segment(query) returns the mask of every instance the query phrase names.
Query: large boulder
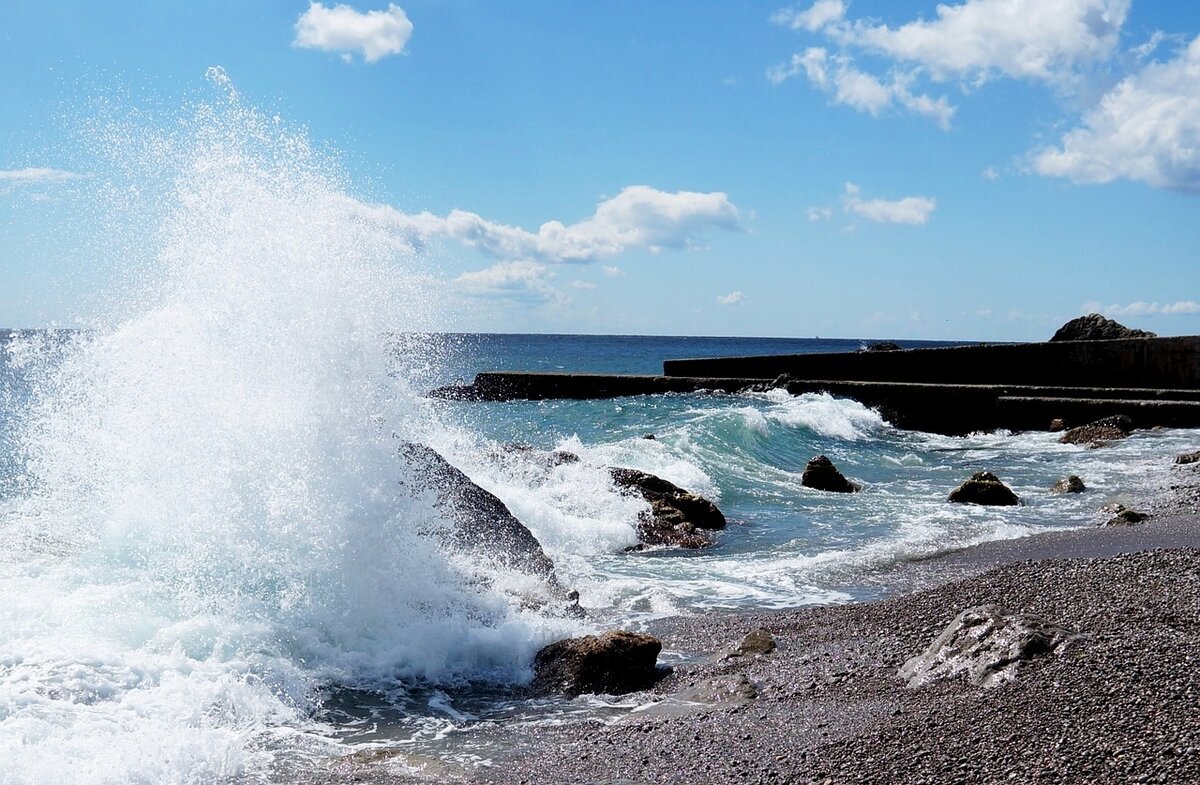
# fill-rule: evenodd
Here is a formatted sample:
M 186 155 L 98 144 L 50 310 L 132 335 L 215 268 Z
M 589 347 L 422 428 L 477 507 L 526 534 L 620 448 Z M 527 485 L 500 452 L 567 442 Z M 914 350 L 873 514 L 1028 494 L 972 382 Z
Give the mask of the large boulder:
M 934 681 L 965 676 L 970 683 L 986 687 L 995 686 L 1014 679 L 1020 668 L 1036 657 L 1057 653 L 1082 636 L 1031 614 L 1006 614 L 992 604 L 966 609 L 952 621 L 925 651 L 905 662 L 897 674 L 911 687 L 917 687 Z
M 1157 337 L 1155 333 L 1126 327 L 1095 312 L 1069 321 L 1057 330 L 1055 334 L 1050 338 L 1050 342 L 1092 340 L 1105 340 L 1135 338 L 1150 338 Z
M 861 486 L 848 480 L 825 455 L 819 455 L 807 462 L 801 478 L 801 485 L 818 490 L 842 493 L 853 493 L 861 490 Z
M 648 688 L 658 680 L 657 657 L 662 647 L 661 642 L 651 636 L 627 631 L 610 631 L 598 636 L 593 635 L 557 641 L 541 649 L 535 657 L 532 689 L 540 693 L 561 693 L 571 696 L 583 694 L 623 694 Z
M 455 525 L 446 533 L 448 545 L 460 551 L 492 560 L 504 568 L 516 570 L 543 579 L 557 598 L 567 599 L 569 594 L 558 581 L 553 564 L 536 538 L 522 522 L 515 517 L 498 497 L 478 485 L 434 450 L 422 444 L 406 443 L 401 446 L 401 453 L 409 462 L 415 493 L 432 489 L 434 505 Z
M 1022 504 L 1020 498 L 993 473 L 985 471 L 981 471 L 974 474 L 960 486 L 951 492 L 948 498 L 950 502 L 994 506 L 1010 506 Z
M 650 504 L 650 509 L 639 518 L 638 531 L 641 542 L 646 545 L 664 545 L 688 548 L 707 547 L 715 542 L 710 532 L 724 528 L 727 520 L 714 503 L 700 495 L 687 491 L 660 477 L 634 469 L 615 467 L 609 469 L 611 480 L 619 488 L 636 493 Z
M 1108 526 L 1127 526 L 1139 524 L 1152 517 L 1148 514 L 1126 508 L 1122 505 L 1117 505 L 1113 511 L 1115 514 L 1102 525 Z
M 1084 444 L 1099 445 L 1106 442 L 1125 438 L 1133 429 L 1132 419 L 1125 415 L 1116 415 L 1100 419 L 1086 425 L 1067 430 L 1059 439 L 1060 444 Z

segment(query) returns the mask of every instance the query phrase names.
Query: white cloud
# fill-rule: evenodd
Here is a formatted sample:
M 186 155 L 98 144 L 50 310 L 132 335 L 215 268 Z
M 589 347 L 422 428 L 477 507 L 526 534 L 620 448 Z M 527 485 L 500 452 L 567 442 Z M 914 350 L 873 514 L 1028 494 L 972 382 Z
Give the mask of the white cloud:
M 407 214 L 386 206 L 364 207 L 352 205 L 351 209 L 373 220 L 388 224 L 415 246 L 432 237 L 450 237 L 497 260 L 525 260 L 543 263 L 589 263 L 635 249 L 658 251 L 694 247 L 704 232 L 715 229 L 735 231 L 742 229 L 739 211 L 725 193 L 665 192 L 646 186 L 627 186 L 615 197 L 600 202 L 591 217 L 568 226 L 557 220 L 543 223 L 536 232 L 491 221 L 473 212 L 455 210 L 442 218 L 431 213 Z
M 616 266 L 604 266 L 602 269 L 603 274 L 607 277 L 613 278 L 618 277 L 624 277 L 626 274 L 622 269 Z
M 1100 312 L 1112 316 L 1143 316 L 1200 314 L 1200 302 L 1190 301 L 1178 301 L 1174 303 L 1160 304 L 1156 302 L 1151 303 L 1139 301 L 1125 305 L 1114 304 L 1105 306 L 1098 302 L 1085 303 L 1082 310 L 1086 313 Z
M 1085 114 L 1081 126 L 1065 134 L 1059 146 L 1042 149 L 1033 155 L 1033 167 L 1040 174 L 1067 178 L 1077 183 L 1105 183 L 1122 177 L 1155 186 L 1200 191 L 1200 36 L 1181 53 L 1167 62 L 1149 64 L 1122 81 L 1101 99 L 1098 106 Z
M 52 168 L 38 168 L 28 167 L 23 169 L 9 170 L 0 170 L 0 182 L 11 184 L 51 184 L 86 178 L 86 175 Z
M 832 218 L 833 212 L 832 208 L 821 206 L 808 207 L 807 214 L 808 220 L 813 223 L 827 221 Z
M 913 94 L 910 89 L 913 79 L 912 75 L 894 71 L 887 83 L 857 68 L 850 57 L 842 55 L 830 56 L 825 48 L 811 46 L 802 53 L 794 54 L 789 64 L 777 65 L 768 70 L 767 75 L 771 83 L 778 84 L 803 73 L 814 87 L 832 94 L 834 103 L 850 106 L 861 112 L 878 116 L 884 111 L 898 106 L 911 112 L 931 119 L 944 130 L 949 128 L 955 109 L 944 96 L 934 99 L 924 94 Z
M 987 166 L 981 173 L 982 177 L 990 181 L 994 181 L 1000 178 L 1000 174 L 993 166 Z
M 1056 81 L 1071 73 L 1080 64 L 1105 61 L 1117 51 L 1120 31 L 1128 13 L 1131 0 L 968 0 L 958 5 L 938 4 L 935 20 L 918 20 L 893 28 L 860 21 L 831 27 L 830 34 L 838 41 L 925 68 L 934 79 L 955 78 L 982 81 L 995 71 L 1013 77 Z
M 812 6 L 803 11 L 793 8 L 781 9 L 771 16 L 772 23 L 793 29 L 802 29 L 815 32 L 833 23 L 841 21 L 844 17 L 846 12 L 846 4 L 841 0 L 817 0 Z
M 364 13 L 344 4 L 327 7 L 319 2 L 311 2 L 308 9 L 298 19 L 295 26 L 295 46 L 333 52 L 343 52 L 348 60 L 351 53 L 359 53 L 366 62 L 373 63 L 386 56 L 399 54 L 403 51 L 413 32 L 413 26 L 403 9 L 391 3 L 386 10 L 372 10 Z
M 861 191 L 857 185 L 847 182 L 845 186 L 843 201 L 845 211 L 879 223 L 925 224 L 936 207 L 936 200 L 928 197 L 912 196 L 893 201 L 878 199 L 864 200 L 861 196 Z
M 483 270 L 463 273 L 453 280 L 458 289 L 469 296 L 500 299 L 536 305 L 565 300 L 563 293 L 550 284 L 555 273 L 545 265 L 530 261 L 508 261 L 499 263 Z
M 717 303 L 723 306 L 740 304 L 745 301 L 745 296 L 743 292 L 739 291 L 734 291 L 722 296 L 717 297 Z
M 580 280 L 574 280 L 569 284 L 573 288 L 583 290 L 592 290 L 596 288 L 596 283 Z

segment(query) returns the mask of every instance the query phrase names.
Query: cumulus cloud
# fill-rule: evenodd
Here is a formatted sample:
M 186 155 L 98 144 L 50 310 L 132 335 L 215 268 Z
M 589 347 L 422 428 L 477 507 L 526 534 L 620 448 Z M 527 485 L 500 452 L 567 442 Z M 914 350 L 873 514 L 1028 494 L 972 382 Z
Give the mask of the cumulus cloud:
M 296 21 L 294 46 L 343 53 L 344 59 L 350 60 L 352 53 L 358 53 L 367 63 L 373 63 L 386 56 L 399 54 L 403 51 L 413 32 L 413 26 L 403 9 L 391 3 L 387 9 L 362 12 L 342 3 L 328 8 L 320 2 L 311 2 L 308 9 Z
M 1114 304 L 1106 306 L 1098 302 L 1090 302 L 1083 305 L 1083 313 L 1091 313 L 1098 312 L 1111 316 L 1143 316 L 1200 314 L 1200 303 L 1191 300 L 1164 304 L 1140 301 L 1124 305 Z
M 723 306 L 736 305 L 744 302 L 745 296 L 743 292 L 739 291 L 734 291 L 722 296 L 717 297 L 717 303 Z
M 1105 183 L 1122 177 L 1156 186 L 1200 192 L 1200 37 L 1196 37 L 1177 57 L 1165 62 L 1150 63 L 1105 94 L 1096 107 L 1084 115 L 1081 126 L 1065 134 L 1059 146 L 1042 149 L 1033 155 L 1033 167 L 1039 174 L 1066 178 L 1079 183 Z
M 949 128 L 955 109 L 945 97 L 933 98 L 925 94 L 914 94 L 910 89 L 915 77 L 901 72 L 893 72 L 886 83 L 878 78 L 857 68 L 850 57 L 843 55 L 831 55 L 824 47 L 810 47 L 802 53 L 794 54 L 789 63 L 773 66 L 766 74 L 772 83 L 779 84 L 802 73 L 813 86 L 832 95 L 833 103 L 850 106 L 858 111 L 878 116 L 884 111 L 897 107 L 931 119 L 944 130 Z
M 69 171 L 50 168 L 38 168 L 28 167 L 23 169 L 7 170 L 0 170 L 0 182 L 13 185 L 24 184 L 54 184 L 74 180 L 83 179 L 87 176 Z
M 955 78 L 981 81 L 996 72 L 1013 77 L 1057 81 L 1080 64 L 1108 60 L 1117 49 L 1120 32 L 1129 11 L 1130 0 L 968 0 L 958 5 L 938 4 L 934 20 L 915 20 L 895 28 L 860 21 L 832 27 L 830 34 L 840 42 L 923 67 L 935 79 Z
M 605 276 L 610 278 L 623 277 L 627 274 L 622 269 L 616 266 L 603 266 L 602 271 Z
M 802 11 L 797 8 L 789 8 L 781 9 L 771 16 L 772 23 L 793 29 L 803 29 L 811 32 L 815 32 L 833 23 L 841 21 L 844 17 L 846 12 L 846 3 L 842 0 L 817 0 L 812 6 Z
M 814 206 L 807 209 L 807 217 L 810 222 L 816 223 L 831 220 L 834 211 L 831 208 L 822 206 Z
M 506 300 L 519 303 L 538 305 L 563 301 L 565 295 L 550 283 L 556 273 L 545 265 L 530 261 L 509 261 L 499 263 L 483 270 L 463 273 L 453 280 L 457 288 L 468 296 Z
M 862 199 L 860 187 L 848 182 L 844 186 L 843 203 L 845 211 L 879 223 L 925 224 L 936 207 L 936 200 L 928 197 L 912 196 L 893 201 L 881 199 Z

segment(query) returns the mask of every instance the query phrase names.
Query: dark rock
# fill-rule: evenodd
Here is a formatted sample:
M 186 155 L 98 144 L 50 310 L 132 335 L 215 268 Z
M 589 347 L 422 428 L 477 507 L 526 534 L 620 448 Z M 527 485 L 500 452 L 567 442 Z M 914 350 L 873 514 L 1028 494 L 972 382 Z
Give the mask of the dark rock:
M 966 503 L 991 506 L 1009 506 L 1022 504 L 1020 498 L 995 475 L 990 472 L 982 471 L 974 474 L 966 481 L 949 494 L 949 501 L 957 503 Z
M 642 436 L 643 439 L 648 440 L 656 440 L 656 435 L 652 433 L 647 433 Z
M 1200 451 L 1193 451 L 1195 452 L 1181 454 L 1176 457 L 1174 463 L 1180 465 L 1186 465 L 1200 462 Z
M 901 351 L 902 347 L 897 343 L 890 341 L 880 341 L 866 346 L 862 351 L 871 352 L 897 351 Z
M 1066 430 L 1066 422 L 1062 419 L 1058 418 L 1051 420 L 1048 430 L 1051 432 L 1060 432 Z
M 1133 431 L 1133 421 L 1126 415 L 1116 415 L 1100 419 L 1091 423 L 1068 430 L 1059 438 L 1059 442 L 1065 444 L 1098 444 L 1123 438 Z
M 774 651 L 776 647 L 776 642 L 773 635 L 767 630 L 763 628 L 758 628 L 746 634 L 738 645 L 728 650 L 724 657 L 726 659 L 737 657 L 760 655 L 765 655 Z
M 801 478 L 801 484 L 806 487 L 824 491 L 844 493 L 853 493 L 861 490 L 861 486 L 848 480 L 825 455 L 819 455 L 809 461 L 806 465 Z
M 1074 493 L 1081 493 L 1085 491 L 1086 487 L 1083 482 L 1078 476 L 1071 475 L 1058 481 L 1051 487 L 1050 492 L 1055 494 Z
M 623 694 L 651 687 L 659 677 L 657 657 L 662 647 L 660 641 L 648 635 L 624 631 L 610 631 L 601 635 L 561 640 L 550 644 L 537 653 L 534 663 L 535 678 L 530 686 L 539 693 L 563 693 L 570 696 L 593 693 Z
M 1030 614 L 1005 614 L 992 604 L 966 609 L 954 619 L 923 653 L 908 660 L 897 673 L 912 688 L 936 681 L 963 676 L 972 683 L 985 687 L 994 686 L 1014 679 L 1019 669 L 1035 657 L 1061 652 L 1068 645 L 1082 636 Z
M 1120 505 L 1115 509 L 1115 515 L 1104 523 L 1105 526 L 1126 526 L 1138 524 L 1150 518 L 1150 515 L 1126 508 Z
M 568 594 L 558 581 L 553 564 L 529 529 L 516 518 L 499 498 L 478 485 L 434 450 L 422 444 L 406 443 L 399 450 L 408 459 L 417 491 L 432 489 L 435 494 L 434 505 L 455 524 L 446 535 L 449 546 L 461 551 L 493 560 L 502 567 L 534 575 L 545 580 L 555 598 L 562 600 L 577 608 L 568 598 Z
M 1103 340 L 1157 337 L 1155 333 L 1126 327 L 1115 321 L 1094 313 L 1071 320 L 1065 324 L 1050 338 L 1050 342 L 1090 340 Z
M 725 528 L 726 519 L 717 506 L 704 497 L 687 491 L 657 476 L 634 469 L 614 467 L 608 470 L 614 483 L 620 488 L 636 492 L 650 504 L 650 510 L 642 515 L 638 525 L 639 537 L 644 545 L 666 545 L 687 548 L 706 547 L 715 543 L 709 531 Z

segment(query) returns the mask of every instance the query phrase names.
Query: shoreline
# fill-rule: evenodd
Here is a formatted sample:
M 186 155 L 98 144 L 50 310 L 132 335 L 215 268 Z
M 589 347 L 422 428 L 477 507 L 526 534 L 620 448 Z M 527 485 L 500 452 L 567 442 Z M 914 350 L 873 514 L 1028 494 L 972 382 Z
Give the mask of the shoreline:
M 679 660 L 672 673 L 641 698 L 648 705 L 612 724 L 582 723 L 554 728 L 501 730 L 508 756 L 465 777 L 476 783 L 661 782 L 828 782 L 1200 782 L 1200 465 L 1167 465 L 1161 482 L 1137 502 L 1154 517 L 1137 526 L 1077 528 L 991 542 L 901 565 L 887 572 L 888 595 L 868 602 L 780 611 L 736 612 L 661 620 L 648 627 Z M 1028 662 L 1011 683 L 986 689 L 953 679 L 910 690 L 895 673 L 906 659 L 920 653 L 961 610 L 992 603 L 1009 613 L 1032 613 L 1086 636 L 1082 644 Z M 721 659 L 721 655 L 756 627 L 770 630 L 779 648 L 769 654 Z

